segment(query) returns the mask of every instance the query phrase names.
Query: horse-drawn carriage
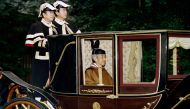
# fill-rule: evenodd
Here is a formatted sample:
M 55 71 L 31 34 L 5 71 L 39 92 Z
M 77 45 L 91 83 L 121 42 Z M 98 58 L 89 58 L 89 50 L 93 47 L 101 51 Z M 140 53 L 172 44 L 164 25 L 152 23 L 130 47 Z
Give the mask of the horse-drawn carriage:
M 170 30 L 146 30 L 144 31 L 102 32 L 96 32 L 65 36 L 61 35 L 55 36 L 50 36 L 48 40 L 49 44 L 51 75 L 52 79 L 49 86 L 45 89 L 41 89 L 25 82 L 9 71 L 2 71 L 2 73 L 16 84 L 10 90 L 8 98 L 8 103 L 3 107 L 7 109 L 14 108 L 34 108 L 41 109 L 45 108 L 79 109 L 153 109 L 157 108 L 158 109 L 162 108 L 167 109 L 187 109 L 190 105 L 189 97 L 190 91 L 188 84 L 190 81 L 188 74 L 179 74 L 177 53 L 177 47 L 182 47 L 186 49 L 190 49 L 190 31 Z M 99 48 L 105 50 L 106 54 L 106 65 L 104 66 L 112 79 L 112 85 L 98 84 L 89 85 L 86 80 L 87 80 L 85 73 L 86 69 L 92 64 L 92 55 L 91 42 L 97 40 L 99 41 Z M 34 92 L 38 92 L 47 100 L 44 102 L 35 100 L 32 94 Z M 172 73 L 168 73 L 168 64 L 172 65 Z M 170 63 L 169 50 L 172 51 L 172 63 Z M 100 76 L 99 82 L 102 83 L 103 77 Z M 23 91 L 19 92 L 21 89 L 25 90 L 23 95 Z

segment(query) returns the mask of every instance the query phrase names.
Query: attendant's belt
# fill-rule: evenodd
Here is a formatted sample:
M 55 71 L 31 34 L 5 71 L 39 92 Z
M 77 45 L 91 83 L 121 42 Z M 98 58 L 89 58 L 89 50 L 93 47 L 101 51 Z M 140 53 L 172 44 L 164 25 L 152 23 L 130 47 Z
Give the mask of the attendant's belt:
M 35 59 L 44 60 L 49 60 L 49 52 L 46 52 L 44 56 L 39 55 L 39 51 L 36 51 L 35 55 Z

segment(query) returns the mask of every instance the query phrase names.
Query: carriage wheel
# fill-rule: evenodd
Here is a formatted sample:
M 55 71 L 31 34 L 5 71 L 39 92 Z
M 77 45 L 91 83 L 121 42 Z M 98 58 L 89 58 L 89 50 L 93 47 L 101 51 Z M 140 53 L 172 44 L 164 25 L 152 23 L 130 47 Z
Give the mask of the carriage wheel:
M 15 98 L 15 99 L 11 101 L 6 104 L 5 105 L 4 107 L 3 105 L 3 109 L 48 109 L 46 106 L 35 100 L 30 98 Z
M 26 96 L 26 94 L 21 93 L 20 90 L 20 85 L 14 85 L 10 87 L 9 92 L 7 98 L 7 102 L 13 101 L 12 100 L 12 99 L 17 98 L 27 97 Z

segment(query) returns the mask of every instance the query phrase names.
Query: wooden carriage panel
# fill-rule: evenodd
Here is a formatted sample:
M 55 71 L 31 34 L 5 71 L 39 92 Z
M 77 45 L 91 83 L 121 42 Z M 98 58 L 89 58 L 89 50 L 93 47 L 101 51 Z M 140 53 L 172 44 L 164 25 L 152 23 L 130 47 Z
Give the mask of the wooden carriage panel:
M 53 96 L 58 99 L 59 105 L 60 107 L 61 105 L 62 109 L 81 109 L 79 108 L 78 107 L 78 96 L 75 95 L 75 96 L 68 95 L 56 94 L 54 92 Z
M 52 90 L 56 92 L 67 93 L 77 93 L 77 75 L 76 70 L 77 72 L 76 63 L 76 37 L 72 35 L 67 36 L 61 35 L 59 35 L 55 37 L 50 37 L 48 40 L 49 44 L 50 60 L 50 69 L 52 86 Z
M 117 109 L 117 105 L 116 100 L 112 99 L 108 99 L 105 97 L 95 97 L 85 96 L 81 96 L 79 97 L 78 108 L 81 109 Z
M 142 97 L 121 97 L 117 99 L 117 103 L 118 107 L 117 109 L 154 109 L 158 104 L 160 100 L 162 95 L 155 95 L 157 96 Z

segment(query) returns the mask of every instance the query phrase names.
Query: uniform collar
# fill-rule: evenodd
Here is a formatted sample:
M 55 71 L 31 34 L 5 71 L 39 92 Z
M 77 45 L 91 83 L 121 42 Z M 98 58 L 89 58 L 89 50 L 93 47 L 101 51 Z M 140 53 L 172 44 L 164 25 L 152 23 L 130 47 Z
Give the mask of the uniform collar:
M 51 23 L 46 21 L 47 20 L 43 19 L 41 21 L 44 25 L 48 27 L 52 27 L 53 25 L 51 21 Z
M 64 20 L 61 20 L 57 18 L 55 18 L 55 22 L 56 22 L 61 25 L 67 24 L 69 23 Z

